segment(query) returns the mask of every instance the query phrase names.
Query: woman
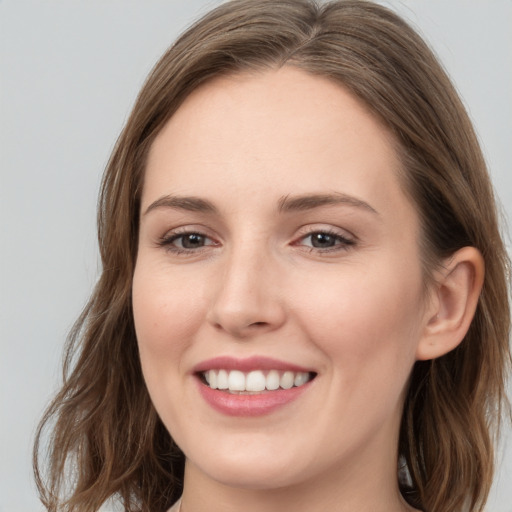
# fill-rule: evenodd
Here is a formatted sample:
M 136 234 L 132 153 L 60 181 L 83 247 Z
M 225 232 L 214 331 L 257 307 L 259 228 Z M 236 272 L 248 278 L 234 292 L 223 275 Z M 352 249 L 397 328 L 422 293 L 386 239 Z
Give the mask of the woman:
M 71 335 L 65 385 L 47 412 L 40 429 L 54 418 L 48 482 L 38 481 L 47 509 L 93 511 L 114 494 L 128 511 L 201 510 L 419 510 L 444 512 L 483 509 L 492 479 L 494 435 L 505 400 L 504 381 L 510 360 L 507 258 L 499 233 L 492 190 L 475 134 L 461 102 L 438 62 L 416 33 L 392 12 L 366 1 L 341 1 L 321 6 L 303 0 L 235 0 L 217 8 L 186 32 L 160 60 L 143 88 L 107 167 L 100 199 L 99 236 L 103 270 L 97 288 Z M 73 463 L 75 479 L 68 497 L 58 497 L 68 463 Z

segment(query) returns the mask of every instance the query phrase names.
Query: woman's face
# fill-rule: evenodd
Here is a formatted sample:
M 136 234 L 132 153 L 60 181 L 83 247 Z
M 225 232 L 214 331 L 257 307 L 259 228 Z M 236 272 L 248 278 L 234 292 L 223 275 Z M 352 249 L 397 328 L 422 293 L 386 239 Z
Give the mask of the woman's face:
M 133 284 L 133 307 L 142 367 L 151 398 L 164 423 L 187 457 L 187 471 L 229 485 L 269 489 L 313 481 L 328 474 L 349 479 L 395 473 L 398 432 L 404 392 L 428 315 L 424 303 L 418 237 L 418 215 L 396 179 L 399 165 L 390 134 L 357 100 L 339 85 L 288 66 L 280 70 L 218 78 L 194 91 L 158 135 L 150 151 L 143 190 L 138 255 Z

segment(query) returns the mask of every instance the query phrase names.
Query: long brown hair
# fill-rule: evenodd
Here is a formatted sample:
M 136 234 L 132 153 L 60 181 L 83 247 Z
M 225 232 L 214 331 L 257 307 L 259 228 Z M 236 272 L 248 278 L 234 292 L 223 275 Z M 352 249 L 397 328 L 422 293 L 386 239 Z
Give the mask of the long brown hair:
M 388 9 L 364 0 L 341 0 L 321 5 L 309 0 L 235 0 L 219 6 L 185 32 L 156 65 L 145 84 L 107 165 L 99 200 L 98 234 L 103 270 L 92 297 L 69 336 L 64 367 L 64 384 L 40 423 L 34 451 L 35 474 L 43 502 L 50 512 L 67 511 L 94 512 L 111 496 L 118 497 L 127 512 L 162 512 L 178 498 L 182 490 L 184 458 L 157 416 L 146 389 L 140 367 L 131 306 L 131 286 L 138 241 L 138 219 L 146 155 L 156 135 L 190 92 L 214 76 L 251 69 L 266 69 L 289 65 L 341 83 L 372 110 L 394 133 L 402 163 L 401 176 L 404 188 L 416 204 L 422 223 L 422 246 L 426 283 L 438 261 L 467 245 L 479 248 L 485 260 L 486 275 L 476 314 L 461 346 L 437 360 L 416 362 L 404 406 L 398 454 L 406 469 L 408 482 L 402 482 L 402 491 L 410 503 L 429 512 L 482 511 L 492 480 L 494 438 L 506 400 L 504 384 L 510 363 L 509 261 L 499 232 L 495 200 L 481 150 L 467 114 L 451 82 L 430 49 L 404 21 Z M 42 440 L 49 429 L 48 453 L 43 453 Z M 42 457 L 48 468 L 44 476 L 39 463 Z

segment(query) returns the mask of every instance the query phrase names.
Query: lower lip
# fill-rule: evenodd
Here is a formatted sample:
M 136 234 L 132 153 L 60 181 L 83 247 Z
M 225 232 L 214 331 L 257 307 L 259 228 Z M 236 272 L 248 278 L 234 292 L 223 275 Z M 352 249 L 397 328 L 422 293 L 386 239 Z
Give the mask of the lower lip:
M 311 381 L 301 386 L 291 388 L 287 390 L 282 389 L 274 391 L 269 391 L 259 394 L 232 394 L 228 392 L 212 389 L 203 383 L 198 379 L 199 390 L 202 396 L 211 407 L 220 413 L 231 416 L 253 417 L 267 415 L 283 407 L 299 398 L 310 386 Z

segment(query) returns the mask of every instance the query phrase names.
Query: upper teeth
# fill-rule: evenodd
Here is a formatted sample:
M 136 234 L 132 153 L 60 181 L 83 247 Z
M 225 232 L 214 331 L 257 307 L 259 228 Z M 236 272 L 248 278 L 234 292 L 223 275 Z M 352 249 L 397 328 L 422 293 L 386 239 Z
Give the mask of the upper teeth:
M 290 371 L 280 372 L 276 370 L 271 370 L 265 375 L 264 371 L 257 370 L 246 373 L 236 370 L 213 370 L 203 371 L 203 375 L 210 388 L 240 392 L 246 391 L 251 392 L 256 392 L 266 390 L 289 389 L 295 386 L 301 386 L 310 380 L 310 374 L 307 372 L 294 372 Z

